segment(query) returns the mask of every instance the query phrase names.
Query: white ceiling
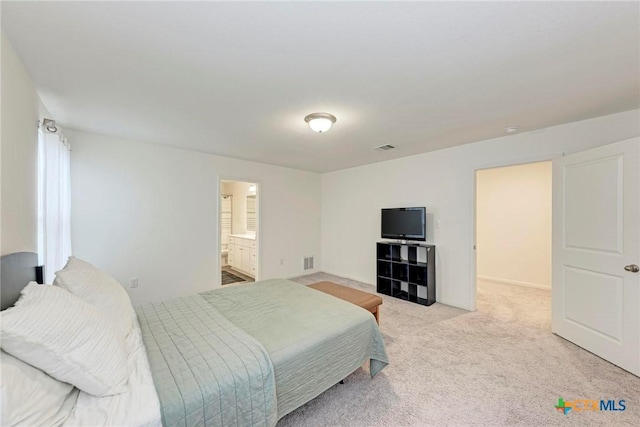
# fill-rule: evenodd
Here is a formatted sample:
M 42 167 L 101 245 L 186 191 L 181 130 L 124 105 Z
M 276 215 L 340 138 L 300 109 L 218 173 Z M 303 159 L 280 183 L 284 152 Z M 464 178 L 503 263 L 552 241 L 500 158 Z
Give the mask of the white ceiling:
M 348 2 L 252 3 L 172 2 L 2 2 L 2 27 L 25 64 L 53 118 L 66 127 L 313 171 L 326 172 L 504 135 L 504 127 L 515 125 L 527 131 L 640 107 L 640 2 L 452 2 L 448 3 Z M 334 114 L 339 118 L 333 129 L 323 135 L 310 132 L 303 119 L 307 114 L 320 111 Z M 384 152 L 371 149 L 382 144 L 394 144 L 398 149 Z

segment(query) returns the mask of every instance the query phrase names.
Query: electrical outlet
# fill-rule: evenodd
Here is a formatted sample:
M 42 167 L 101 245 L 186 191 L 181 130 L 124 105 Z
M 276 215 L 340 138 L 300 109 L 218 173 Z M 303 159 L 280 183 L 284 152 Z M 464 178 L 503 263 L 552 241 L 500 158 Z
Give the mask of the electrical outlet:
M 138 278 L 132 278 L 130 279 L 129 280 L 129 287 L 132 288 L 137 288 L 139 284 Z

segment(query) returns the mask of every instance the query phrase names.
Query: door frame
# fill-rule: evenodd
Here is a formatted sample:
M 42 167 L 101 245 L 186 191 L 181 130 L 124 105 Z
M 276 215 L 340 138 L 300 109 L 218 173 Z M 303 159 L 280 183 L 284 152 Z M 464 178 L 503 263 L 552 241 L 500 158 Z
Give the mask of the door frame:
M 472 167 L 471 172 L 471 207 L 472 217 L 470 231 L 469 257 L 470 261 L 469 300 L 469 310 L 473 312 L 477 310 L 477 231 L 477 172 L 482 170 L 521 165 L 550 161 L 556 158 L 562 157 L 566 154 L 562 152 L 560 153 L 553 153 L 545 155 L 523 158 L 516 160 L 506 160 Z
M 222 181 L 232 181 L 256 184 L 256 207 L 258 211 L 256 217 L 257 221 L 256 240 L 256 255 L 257 253 L 256 270 L 254 280 L 256 281 L 260 280 L 262 265 L 262 181 L 258 179 L 245 178 L 231 175 L 218 175 L 217 198 L 216 197 L 217 213 L 217 227 L 218 235 L 216 249 L 217 263 L 217 268 L 216 283 L 218 288 L 222 288 L 222 280 L 221 276 L 222 272 L 221 257 L 222 234 L 221 231 L 221 207 Z

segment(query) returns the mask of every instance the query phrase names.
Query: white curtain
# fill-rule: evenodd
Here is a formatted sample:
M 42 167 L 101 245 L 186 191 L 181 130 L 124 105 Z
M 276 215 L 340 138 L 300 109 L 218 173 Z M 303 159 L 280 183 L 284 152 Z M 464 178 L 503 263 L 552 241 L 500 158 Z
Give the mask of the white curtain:
M 45 283 L 52 284 L 55 277 L 55 272 L 62 268 L 71 254 L 70 208 L 70 148 L 65 138 L 60 135 L 60 130 L 56 133 L 50 133 L 45 129 L 41 129 L 39 135 L 39 264 L 44 264 L 45 274 Z

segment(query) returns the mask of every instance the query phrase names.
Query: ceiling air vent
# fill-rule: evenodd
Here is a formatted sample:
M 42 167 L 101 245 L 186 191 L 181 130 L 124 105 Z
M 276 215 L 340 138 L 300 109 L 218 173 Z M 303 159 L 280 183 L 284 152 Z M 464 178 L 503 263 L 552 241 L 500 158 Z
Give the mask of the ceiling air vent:
M 391 150 L 395 148 L 395 146 L 387 144 L 383 145 L 380 146 L 374 148 L 377 149 L 375 150 L 386 151 Z

